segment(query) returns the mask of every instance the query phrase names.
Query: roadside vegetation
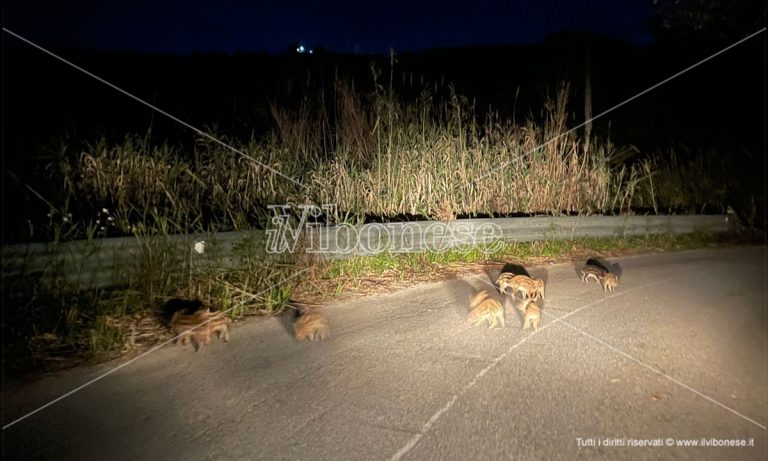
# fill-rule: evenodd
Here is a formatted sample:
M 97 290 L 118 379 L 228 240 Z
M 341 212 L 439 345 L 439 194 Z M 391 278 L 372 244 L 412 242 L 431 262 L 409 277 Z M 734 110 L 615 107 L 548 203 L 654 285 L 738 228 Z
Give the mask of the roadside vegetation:
M 54 253 L 59 244 L 74 240 L 96 241 L 111 236 L 132 236 L 140 247 L 137 265 L 124 268 L 132 273 L 130 285 L 85 292 L 64 283 L 53 265 L 36 279 L 3 279 L 5 366 L 50 369 L 76 360 L 103 359 L 157 342 L 167 330 L 158 314 L 169 298 L 197 298 L 238 318 L 248 315 L 280 312 L 291 298 L 320 303 L 331 297 L 437 278 L 473 267 L 512 261 L 529 264 L 546 259 L 561 260 L 595 253 L 607 255 L 692 248 L 718 243 L 717 237 L 699 235 L 541 242 L 505 245 L 491 255 L 477 247 L 468 251 L 377 256 L 330 262 L 310 262 L 299 254 L 265 255 L 263 241 L 244 242 L 237 250 L 237 262 L 192 269 L 186 250 L 168 242 L 173 235 L 268 228 L 271 216 L 268 204 L 336 204 L 330 221 L 348 223 L 410 219 L 451 219 L 481 216 L 600 214 L 725 211 L 730 165 L 712 154 L 695 161 L 668 161 L 674 152 L 644 154 L 597 139 L 585 145 L 576 130 L 569 129 L 567 84 L 542 108 L 543 120 L 515 124 L 490 113 L 479 121 L 471 102 L 451 90 L 444 99 L 425 89 L 416 100 L 400 100 L 392 89 L 378 84 L 374 93 L 360 95 L 351 83 L 337 82 L 332 102 L 306 96 L 298 106 L 284 108 L 273 105 L 274 130 L 262 138 L 243 141 L 212 134 L 241 152 L 235 152 L 213 141 L 201 138 L 190 152 L 167 144 L 151 145 L 145 137 L 130 135 L 117 145 L 102 140 L 58 146 L 31 178 L 13 178 L 17 187 L 36 204 L 20 222 L 12 223 L 23 241 L 49 242 Z M 288 181 L 274 171 L 296 179 Z
M 297 293 L 302 299 L 321 300 L 331 297 L 357 296 L 412 285 L 416 282 L 429 282 L 452 278 L 458 275 L 475 273 L 488 269 L 497 269 L 510 262 L 527 266 L 570 261 L 584 261 L 590 257 L 604 257 L 608 258 L 656 252 L 680 251 L 704 248 L 713 248 L 737 244 L 763 244 L 762 233 L 744 231 L 721 234 L 696 233 L 672 235 L 659 234 L 634 237 L 586 238 L 577 239 L 511 243 L 507 242 L 493 248 L 484 246 L 419 253 L 384 253 L 376 255 L 335 260 L 320 264 L 314 272 L 313 283 L 297 287 Z

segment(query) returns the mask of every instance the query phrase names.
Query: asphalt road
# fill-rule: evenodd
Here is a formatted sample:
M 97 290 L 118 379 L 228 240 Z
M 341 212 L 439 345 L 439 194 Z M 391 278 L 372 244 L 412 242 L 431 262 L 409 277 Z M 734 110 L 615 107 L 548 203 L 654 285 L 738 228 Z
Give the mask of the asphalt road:
M 488 283 L 488 276 L 417 286 L 406 291 L 327 306 L 333 337 L 322 343 L 296 343 L 280 318 L 261 319 L 233 325 L 230 343 L 216 342 L 197 353 L 169 346 L 148 355 L 3 430 L 4 459 L 182 460 L 259 459 L 425 459 L 448 460 L 489 459 L 676 459 L 717 460 L 768 459 L 768 347 L 766 313 L 766 247 L 745 247 L 642 256 L 615 260 L 622 268 L 621 285 L 609 294 L 578 280 L 573 263 L 530 268 L 530 273 L 548 280 L 540 331 L 520 330 L 521 320 L 515 309 L 507 309 L 507 328 L 492 330 L 464 323 L 470 293 Z M 4 389 L 3 426 L 117 366 L 113 364 L 79 369 Z M 754 446 L 722 446 L 743 441 Z M 681 447 L 684 442 L 710 446 Z

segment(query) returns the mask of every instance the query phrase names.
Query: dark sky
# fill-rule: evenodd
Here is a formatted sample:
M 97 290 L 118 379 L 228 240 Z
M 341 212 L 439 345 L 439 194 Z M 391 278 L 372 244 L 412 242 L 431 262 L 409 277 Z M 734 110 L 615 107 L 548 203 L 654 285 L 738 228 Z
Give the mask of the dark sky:
M 3 26 L 45 47 L 67 47 L 155 52 L 188 53 L 194 51 L 217 51 L 222 52 L 255 51 L 281 52 L 292 42 L 301 42 L 309 46 L 322 46 L 337 52 L 384 53 L 392 47 L 397 53 L 439 47 L 540 42 L 547 34 L 563 30 L 586 30 L 635 42 L 649 41 L 644 25 L 651 11 L 652 0 L 533 0 L 501 1 L 479 0 L 463 2 L 389 0 L 385 2 L 348 1 L 328 2 L 296 1 L 277 1 L 273 2 L 234 0 L 201 2 L 187 1 L 124 1 L 32 2 L 7 2 L 4 7 Z M 14 39 L 4 34 L 7 45 Z

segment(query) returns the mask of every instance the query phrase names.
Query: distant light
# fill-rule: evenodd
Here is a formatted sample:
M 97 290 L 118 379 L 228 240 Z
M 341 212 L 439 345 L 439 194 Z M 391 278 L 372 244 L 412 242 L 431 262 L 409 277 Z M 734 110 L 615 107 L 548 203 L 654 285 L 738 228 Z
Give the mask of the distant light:
M 313 50 L 304 46 L 305 45 L 299 45 L 296 49 L 296 53 L 299 54 L 313 54 Z

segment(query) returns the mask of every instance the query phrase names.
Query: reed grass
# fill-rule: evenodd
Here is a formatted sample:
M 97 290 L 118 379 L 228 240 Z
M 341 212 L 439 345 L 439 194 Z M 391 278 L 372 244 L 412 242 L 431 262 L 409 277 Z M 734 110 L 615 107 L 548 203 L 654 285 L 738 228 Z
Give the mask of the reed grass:
M 136 227 L 179 234 L 196 230 L 239 230 L 267 226 L 269 204 L 335 203 L 338 221 L 386 220 L 403 218 L 452 219 L 461 216 L 527 214 L 614 214 L 640 207 L 658 212 L 698 210 L 723 204 L 727 192 L 722 165 L 715 152 L 684 161 L 674 151 L 643 154 L 632 146 L 615 146 L 605 139 L 586 145 L 577 131 L 570 131 L 569 84 L 558 87 L 554 99 L 544 102 L 539 118 L 516 123 L 491 112 L 479 120 L 473 103 L 448 86 L 423 82 L 409 91 L 419 96 L 398 96 L 390 83 L 381 83 L 382 71 L 373 67 L 374 90 L 362 94 L 353 83 L 336 78 L 331 91 L 321 91 L 269 104 L 275 128 L 258 139 L 229 139 L 214 131 L 210 134 L 244 154 L 240 154 L 204 137 L 185 150 L 165 143 L 152 146 L 149 136 L 127 135 L 122 143 L 111 144 L 102 139 L 79 146 L 74 141 L 55 148 L 54 160 L 41 168 L 40 182 L 20 180 L 21 187 L 31 190 L 44 213 L 59 218 L 59 223 L 28 216 L 31 239 L 58 240 L 92 237 L 97 210 L 108 209 L 116 220 L 102 235 L 133 235 Z M 300 185 L 279 176 L 271 168 L 295 179 Z M 72 216 L 71 223 L 61 223 L 61 216 Z
M 156 217 L 175 225 L 174 234 L 199 226 L 229 230 L 264 226 L 268 204 L 334 203 L 342 215 L 386 219 L 408 214 L 426 219 L 451 219 L 457 216 L 504 215 L 515 213 L 611 213 L 632 207 L 642 170 L 635 166 L 609 167 L 610 146 L 586 145 L 567 126 L 568 86 L 561 88 L 556 99 L 546 106 L 546 119 L 540 126 L 530 120 L 519 127 L 492 115 L 481 124 L 475 119 L 473 107 L 464 98 L 454 95 L 447 101 L 437 102 L 426 92 L 413 103 L 405 104 L 388 91 L 362 97 L 348 86 L 339 85 L 333 120 L 322 106 L 313 112 L 306 102 L 294 114 L 272 107 L 277 130 L 263 140 L 240 144 L 235 140 L 227 141 L 248 156 L 244 157 L 211 141 L 199 140 L 192 153 L 184 153 L 168 145 L 149 146 L 145 138 L 129 137 L 121 144 L 109 146 L 103 140 L 87 146 L 80 155 L 67 157 L 58 166 L 57 176 L 64 185 L 62 195 L 79 204 L 109 208 L 122 218 L 122 232 L 131 233 L 132 225 L 161 226 Z M 307 185 L 306 189 L 282 178 L 262 165 L 269 166 Z

